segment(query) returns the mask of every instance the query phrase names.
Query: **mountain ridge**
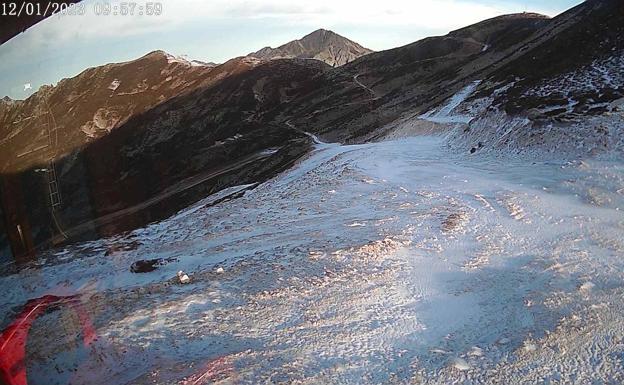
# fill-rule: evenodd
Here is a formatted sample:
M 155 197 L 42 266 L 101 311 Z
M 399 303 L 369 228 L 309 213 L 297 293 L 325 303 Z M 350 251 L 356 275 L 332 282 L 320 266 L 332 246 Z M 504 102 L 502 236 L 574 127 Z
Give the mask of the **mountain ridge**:
M 332 31 L 320 28 L 306 35 L 300 39 L 294 40 L 275 48 L 267 46 L 255 52 L 249 54 L 248 56 L 254 57 L 265 60 L 270 60 L 282 58 L 290 58 L 315 59 L 320 60 L 332 66 L 341 66 L 373 51 L 364 47 L 357 43 Z
M 470 85 L 475 87 L 453 109 L 465 116 L 486 116 L 513 99 L 514 92 L 521 94 L 544 78 L 553 79 L 548 69 L 565 75 L 589 60 L 574 64 L 574 50 L 562 50 L 561 67 L 548 68 L 543 62 L 558 43 L 556 37 L 565 35 L 569 41 L 596 45 L 588 36 L 587 24 L 603 19 L 611 21 L 605 27 L 614 38 L 595 49 L 588 46 L 583 56 L 618 54 L 622 27 L 606 16 L 615 2 L 604 4 L 590 1 L 553 19 L 534 14 L 503 15 L 439 36 L 431 37 L 389 50 L 365 54 L 337 67 L 309 57 L 268 58 L 275 49 L 264 50 L 264 58 L 251 55 L 232 59 L 218 66 L 195 66 L 187 60 L 156 50 L 134 61 L 89 69 L 74 78 L 61 81 L 56 87 L 45 87 L 25 101 L 1 101 L 0 116 L 5 131 L 0 132 L 4 173 L 19 173 L 34 186 L 27 192 L 42 203 L 24 210 L 38 213 L 35 218 L 46 218 L 46 192 L 34 182 L 42 178 L 31 169 L 52 160 L 58 164 L 60 178 L 72 181 L 61 183 L 64 195 L 71 197 L 56 215 L 68 226 L 91 217 L 108 216 L 156 196 L 193 178 L 207 178 L 193 185 L 194 193 L 181 192 L 178 207 L 226 187 L 262 181 L 282 170 L 309 150 L 312 142 L 305 132 L 323 136 L 323 140 L 357 143 L 381 139 L 398 130 L 408 129 L 412 133 L 450 130 L 455 127 L 426 120 L 428 111 L 440 111 L 438 107 Z M 458 151 L 490 148 L 500 142 L 495 133 L 474 126 L 462 118 L 457 126 Z M 56 155 L 37 150 L 45 138 L 40 122 L 50 109 L 60 121 L 64 147 Z M 552 99 L 522 96 L 526 101 L 509 111 L 524 122 L 542 113 L 554 115 Z M 304 42 L 286 43 L 294 57 L 328 45 L 324 39 L 333 39 L 329 31 L 317 30 Z M 118 99 L 123 113 L 98 115 L 96 111 Z M 160 84 L 176 83 L 180 87 L 161 98 Z M 622 93 L 613 88 L 600 96 L 603 105 Z M 126 109 L 139 94 L 150 101 L 140 108 Z M 540 128 L 544 120 L 534 119 L 535 125 L 520 126 L 527 135 Z M 516 69 L 534 72 L 540 76 L 519 81 Z M 151 67 L 152 80 L 142 87 L 144 72 Z M 481 122 L 489 127 L 501 126 L 489 117 Z M 90 125 L 93 138 L 85 137 L 84 124 Z M 540 56 L 540 68 L 534 68 L 532 56 Z M 86 119 L 62 121 L 78 113 Z M 117 91 L 130 92 L 136 88 L 134 96 L 117 95 Z M 113 72 L 123 68 L 127 78 L 121 78 Z M 580 107 L 597 97 L 586 95 Z M 90 215 L 78 206 L 95 207 Z M 36 225 L 44 228 L 50 221 L 46 219 Z M 95 182 L 84 182 L 89 173 Z M 81 92 L 72 89 L 81 82 Z

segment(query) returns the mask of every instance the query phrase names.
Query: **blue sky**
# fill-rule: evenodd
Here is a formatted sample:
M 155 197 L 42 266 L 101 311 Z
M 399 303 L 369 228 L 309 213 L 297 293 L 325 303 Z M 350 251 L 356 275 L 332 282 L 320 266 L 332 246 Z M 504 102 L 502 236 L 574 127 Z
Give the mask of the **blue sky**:
M 44 84 L 54 84 L 63 78 L 75 76 L 88 67 L 134 59 L 156 49 L 162 49 L 174 55 L 186 55 L 193 59 L 220 62 L 257 50 L 268 45 L 274 47 L 302 36 L 318 28 L 330 29 L 374 50 L 382 50 L 404 45 L 428 36 L 439 35 L 484 19 L 506 13 L 533 11 L 553 16 L 581 2 L 577 0 L 560 0 L 548 1 L 526 0 L 496 1 L 490 0 L 387 0 L 368 3 L 361 0 L 161 0 L 163 12 L 158 16 L 104 16 L 95 14 L 95 5 L 108 0 L 86 0 L 83 4 L 86 13 L 82 15 L 52 16 L 0 46 L 0 97 L 6 95 L 16 99 L 24 99 Z M 143 4 L 143 0 L 125 0 Z M 25 90 L 24 84 L 30 84 L 32 88 Z

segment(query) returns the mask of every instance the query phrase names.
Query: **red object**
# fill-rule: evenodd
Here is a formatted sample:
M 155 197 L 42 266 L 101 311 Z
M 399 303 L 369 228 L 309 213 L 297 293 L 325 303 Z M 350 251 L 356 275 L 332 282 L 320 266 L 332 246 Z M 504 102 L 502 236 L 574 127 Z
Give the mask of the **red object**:
M 96 337 L 95 330 L 92 324 L 89 316 L 76 296 L 67 296 L 63 297 L 47 295 L 42 297 L 28 301 L 19 315 L 0 335 L 0 378 L 7 385 L 27 385 L 27 374 L 24 359 L 25 359 L 27 338 L 31 327 L 36 318 L 44 312 L 48 306 L 55 305 L 69 304 L 77 314 L 83 331 L 83 341 L 85 346 L 90 345 Z

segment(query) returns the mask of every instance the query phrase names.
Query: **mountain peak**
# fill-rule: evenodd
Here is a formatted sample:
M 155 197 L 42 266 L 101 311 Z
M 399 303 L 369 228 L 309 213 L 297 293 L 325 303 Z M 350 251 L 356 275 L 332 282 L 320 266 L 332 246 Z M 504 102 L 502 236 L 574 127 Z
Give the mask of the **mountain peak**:
M 300 39 L 292 41 L 276 48 L 266 47 L 248 55 L 248 56 L 265 60 L 269 60 L 283 58 L 299 58 L 320 60 L 332 66 L 340 66 L 369 53 L 374 52 L 357 43 L 346 38 L 330 30 L 320 28 L 306 35 Z
M 169 56 L 169 54 L 163 50 L 155 50 L 146 54 L 142 57 L 140 58 L 158 58 L 165 57 Z
M 301 40 L 303 40 L 307 38 L 314 37 L 321 35 L 339 35 L 334 32 L 330 30 L 322 29 L 324 28 L 320 28 L 304 36 Z

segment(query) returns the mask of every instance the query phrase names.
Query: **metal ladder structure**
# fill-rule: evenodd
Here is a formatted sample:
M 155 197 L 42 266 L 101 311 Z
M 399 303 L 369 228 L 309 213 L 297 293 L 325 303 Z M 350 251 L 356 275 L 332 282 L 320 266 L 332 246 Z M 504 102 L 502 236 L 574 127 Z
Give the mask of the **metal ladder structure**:
M 48 111 L 48 118 L 46 124 L 46 130 L 48 137 L 48 144 L 50 153 L 46 171 L 48 184 L 51 214 L 54 224 L 58 231 L 58 235 L 52 241 L 53 243 L 60 242 L 69 238 L 63 230 L 59 222 L 57 215 L 57 211 L 62 205 L 61 189 L 55 166 L 55 162 L 54 161 L 58 152 L 58 132 L 55 119 L 51 109 L 46 98 L 45 100 Z
M 60 186 L 55 167 L 54 160 L 58 143 L 58 133 L 54 117 L 48 105 L 48 118 L 46 124 L 46 129 L 48 136 L 48 145 L 52 153 L 47 166 L 47 177 L 49 192 L 49 196 L 52 212 L 62 205 L 62 200 Z
M 49 162 L 47 169 L 47 174 L 49 191 L 49 195 L 52 211 L 61 206 L 62 200 L 61 202 L 61 197 L 59 185 L 54 164 L 53 162 Z

